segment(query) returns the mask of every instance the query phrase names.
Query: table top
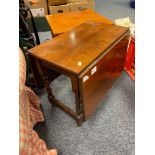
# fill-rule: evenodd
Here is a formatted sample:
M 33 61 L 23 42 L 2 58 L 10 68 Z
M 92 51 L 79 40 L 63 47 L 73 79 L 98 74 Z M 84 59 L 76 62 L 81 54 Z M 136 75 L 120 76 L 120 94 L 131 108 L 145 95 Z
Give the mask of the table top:
M 66 70 L 76 75 L 79 75 L 84 70 L 92 63 L 101 55 L 106 52 L 109 47 L 110 47 L 129 31 L 128 28 L 123 27 L 114 25 L 107 25 L 102 23 L 92 22 L 87 22 L 75 27 L 69 31 L 58 36 L 35 47 L 29 50 L 30 55 L 32 55 L 37 58 L 52 65 L 57 68 L 61 69 Z
M 113 22 L 105 17 L 99 14 L 92 10 L 89 9 L 87 10 L 75 12 L 61 13 L 49 15 L 46 15 L 46 18 L 48 22 L 50 27 L 53 34 L 56 35 L 63 33 L 78 25 L 88 21 L 101 22 L 107 24 L 113 24 Z

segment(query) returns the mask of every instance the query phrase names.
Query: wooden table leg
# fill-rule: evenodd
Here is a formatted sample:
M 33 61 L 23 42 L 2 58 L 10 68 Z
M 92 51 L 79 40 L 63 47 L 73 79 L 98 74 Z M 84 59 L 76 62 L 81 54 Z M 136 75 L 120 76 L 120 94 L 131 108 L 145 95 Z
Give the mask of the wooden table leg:
M 70 116 L 75 120 L 78 126 L 82 126 L 81 125 L 83 121 L 83 117 L 84 119 L 83 115 L 81 103 L 80 95 L 79 91 L 78 78 L 74 77 L 71 77 L 72 87 L 72 89 L 75 94 L 75 106 L 76 112 L 72 110 L 72 109 L 68 107 L 64 104 L 55 98 L 55 97 L 50 86 L 50 84 L 46 70 L 43 66 L 42 68 L 41 65 L 38 61 L 36 62 L 39 69 L 39 71 L 42 76 L 46 90 L 46 91 L 48 95 L 48 99 L 50 103 L 52 106 L 52 107 L 56 106 L 58 107 Z
M 48 75 L 44 76 L 44 82 L 46 90 L 48 95 L 48 99 L 52 106 L 53 108 L 54 106 L 54 102 L 55 104 L 56 99 L 52 92 L 52 90 L 50 86 L 49 79 L 48 81 L 48 76 L 46 76 Z
M 79 90 L 78 77 L 74 76 L 71 76 L 72 90 L 74 92 L 75 96 L 75 107 L 77 116 L 80 116 L 81 115 L 80 119 L 77 120 L 77 125 L 80 126 L 81 126 L 81 125 L 83 121 L 84 117 L 83 118 L 84 115 L 82 107 L 80 94 Z
M 48 95 L 48 99 L 52 106 L 53 108 L 54 106 L 54 104 L 56 99 L 52 92 L 52 89 L 50 88 L 50 84 L 47 73 L 45 68 L 42 68 L 39 62 L 37 60 L 36 62 L 37 66 L 40 74 L 42 77 L 45 87 L 46 90 Z
M 80 99 L 79 95 L 75 93 L 75 107 L 77 115 L 80 115 L 82 113 L 80 103 Z

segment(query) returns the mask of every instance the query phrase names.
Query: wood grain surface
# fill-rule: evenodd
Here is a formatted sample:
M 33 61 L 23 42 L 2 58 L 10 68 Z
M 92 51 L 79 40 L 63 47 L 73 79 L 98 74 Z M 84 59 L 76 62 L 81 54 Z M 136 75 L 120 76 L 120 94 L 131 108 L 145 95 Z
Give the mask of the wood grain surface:
M 105 17 L 99 14 L 92 10 L 89 9 L 87 10 L 75 12 L 61 13 L 49 15 L 46 15 L 46 18 L 48 22 L 51 29 L 53 35 L 55 36 L 59 34 L 63 33 L 78 25 L 83 23 L 84 22 L 90 21 L 99 22 L 107 24 L 113 24 L 113 22 Z
M 111 46 L 123 35 L 128 32 L 128 28 L 126 28 L 114 25 L 107 25 L 102 23 L 92 22 L 88 22 L 80 25 L 74 28 L 69 31 L 58 36 L 44 43 L 29 50 L 29 53 L 34 56 L 44 61 L 54 65 L 57 69 L 57 67 L 60 69 L 66 70 L 76 75 L 78 75 L 94 61 L 98 57 L 105 52 Z
M 90 117 L 92 113 L 93 113 L 100 102 L 101 102 L 108 91 L 112 86 L 117 77 L 119 76 L 122 71 L 124 67 L 125 60 L 127 51 L 128 40 L 128 36 L 126 37 L 125 37 L 107 53 L 107 54 L 88 71 L 83 76 L 81 80 L 82 89 L 81 89 L 83 97 L 84 115 L 85 116 L 84 118 L 85 120 Z M 87 75 L 89 78 L 88 80 L 84 81 L 83 80 Z
M 125 60 L 127 49 L 129 34 L 129 29 L 127 28 L 114 25 L 109 25 L 98 22 L 86 22 L 56 37 L 33 48 L 28 51 L 31 56 L 34 57 L 41 69 L 45 80 L 45 84 L 47 91 L 50 103 L 60 108 L 75 120 L 80 127 L 82 122 L 89 118 L 110 88 L 113 84 L 116 79 L 120 74 L 124 67 Z M 48 77 L 48 73 L 46 72 L 45 67 L 57 73 L 64 74 L 70 77 L 72 85 L 72 90 L 75 94 L 75 106 L 76 112 L 68 107 L 64 104 L 56 99 L 49 85 Z

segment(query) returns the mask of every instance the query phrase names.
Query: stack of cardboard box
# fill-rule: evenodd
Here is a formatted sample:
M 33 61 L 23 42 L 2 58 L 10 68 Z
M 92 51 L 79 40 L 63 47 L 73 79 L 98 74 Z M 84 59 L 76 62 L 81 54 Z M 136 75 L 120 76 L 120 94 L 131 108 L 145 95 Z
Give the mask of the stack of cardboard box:
M 53 6 L 62 5 L 67 4 L 68 1 L 66 0 L 48 0 L 48 5 Z
M 34 17 L 43 17 L 48 14 L 48 8 L 50 14 L 59 13 L 71 12 L 76 11 L 81 11 L 87 9 L 92 9 L 94 10 L 95 3 L 94 0 L 24 0 L 25 4 L 29 7 L 30 7 L 32 13 Z
M 47 6 L 48 8 L 46 1 L 47 0 L 24 0 L 25 5 L 29 7 L 30 8 L 33 15 L 33 17 L 43 17 L 48 14 L 48 11 Z M 30 15 L 28 15 L 28 17 L 29 19 Z
M 87 9 L 92 9 L 94 10 L 95 3 L 94 0 L 67 0 L 67 4 L 54 6 L 50 5 L 49 6 L 49 10 L 50 14 L 59 13 L 71 12 L 76 11 L 81 11 Z M 53 0 L 49 0 L 51 1 Z

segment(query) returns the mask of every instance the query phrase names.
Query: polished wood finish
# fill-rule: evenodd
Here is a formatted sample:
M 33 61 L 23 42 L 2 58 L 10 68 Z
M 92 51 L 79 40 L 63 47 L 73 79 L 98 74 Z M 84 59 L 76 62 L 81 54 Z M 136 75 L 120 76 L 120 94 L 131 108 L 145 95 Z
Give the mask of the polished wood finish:
M 92 10 L 88 9 L 89 10 L 86 10 L 75 12 L 62 13 L 49 15 L 46 15 L 46 18 L 48 22 L 51 29 L 52 34 L 54 37 L 67 31 L 71 29 L 76 26 L 85 22 L 91 21 L 104 23 L 107 24 L 113 24 L 113 22 L 105 17 L 99 14 Z
M 125 37 L 106 54 L 99 62 L 95 63 L 93 67 L 89 69 L 86 74 L 83 75 L 81 80 L 84 108 L 85 109 L 84 112 L 85 120 L 91 116 L 92 112 L 94 112 L 97 106 L 102 100 L 105 95 L 116 79 L 119 76 L 123 69 L 125 61 L 126 53 L 128 42 L 128 37 Z M 89 76 L 89 79 L 85 82 L 82 81 L 82 80 L 85 76 Z M 94 68 L 96 68 L 96 72 L 92 75 L 91 74 L 91 70 Z
M 29 50 L 31 54 L 53 65 L 58 68 L 65 70 L 72 73 L 76 75 L 78 75 L 96 59 L 97 57 L 106 52 L 106 49 L 110 47 L 109 46 L 113 44 L 123 35 L 128 31 L 128 28 L 124 28 L 114 25 L 107 25 L 100 23 L 96 23 L 91 22 L 87 23 L 84 23 L 74 28 L 70 31 L 51 40 L 47 41 L 44 43 Z
M 82 121 L 84 121 L 90 117 L 92 113 L 103 98 L 103 97 L 112 85 L 115 80 L 120 74 L 123 69 L 124 65 L 128 42 L 128 36 L 129 32 L 128 28 L 126 28 L 114 25 L 107 25 L 102 23 L 94 22 L 88 22 L 80 25 L 67 32 L 62 34 L 57 37 L 29 50 L 29 54 L 35 58 L 39 67 L 44 80 L 49 100 L 53 106 L 57 106 L 73 118 L 74 118 L 78 125 L 81 125 Z M 45 68 L 49 68 L 55 72 L 59 73 L 64 74 L 70 77 L 72 85 L 72 90 L 75 95 L 75 106 L 76 111 L 74 111 L 55 98 L 49 85 L 47 75 L 48 75 Z

